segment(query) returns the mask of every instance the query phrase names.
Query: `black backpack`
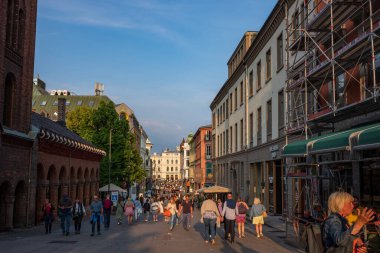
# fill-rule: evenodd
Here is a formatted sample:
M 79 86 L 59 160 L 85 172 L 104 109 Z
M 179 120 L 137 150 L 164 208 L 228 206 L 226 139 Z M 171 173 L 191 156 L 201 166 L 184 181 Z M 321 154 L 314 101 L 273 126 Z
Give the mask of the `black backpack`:
M 238 213 L 241 214 L 246 214 L 247 213 L 247 209 L 243 203 L 240 203 L 238 207 Z

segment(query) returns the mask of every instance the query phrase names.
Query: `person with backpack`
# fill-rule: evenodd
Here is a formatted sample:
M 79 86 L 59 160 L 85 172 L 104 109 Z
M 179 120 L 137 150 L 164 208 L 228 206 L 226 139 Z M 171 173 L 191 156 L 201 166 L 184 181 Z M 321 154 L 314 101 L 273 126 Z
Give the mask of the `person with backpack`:
M 238 209 L 238 213 L 236 217 L 236 221 L 238 228 L 238 237 L 240 238 L 245 237 L 245 225 L 246 215 L 249 209 L 248 205 L 239 197 L 236 204 L 236 208 Z
M 252 219 L 252 223 L 255 225 L 257 238 L 263 237 L 262 228 L 263 223 L 264 225 L 264 217 L 263 217 L 266 210 L 265 206 L 261 204 L 261 202 L 259 198 L 254 198 L 254 201 L 250 211 L 250 219 Z
M 218 208 L 216 204 L 212 199 L 212 195 L 210 194 L 208 195 L 207 196 L 207 200 L 205 200 L 202 204 L 201 209 L 201 213 L 204 225 L 205 225 L 205 243 L 207 243 L 211 240 L 211 244 L 215 244 L 216 228 L 216 223 L 218 218 L 220 218 L 220 214 Z
M 356 222 L 350 227 L 346 218 L 347 216 L 351 214 L 354 208 L 354 199 L 352 195 L 346 192 L 334 192 L 329 196 L 328 203 L 329 212 L 330 214 L 322 226 L 322 236 L 324 248 L 324 252 L 329 253 L 335 253 L 358 252 L 362 253 L 367 252 L 367 248 L 360 238 L 360 232 L 364 225 L 371 221 L 375 218 L 373 210 L 364 207 L 362 211 L 358 210 L 358 216 Z
M 80 234 L 81 225 L 83 218 L 86 214 L 85 208 L 82 202 L 80 202 L 78 198 L 75 201 L 75 202 L 72 209 L 73 217 L 75 228 L 75 234 Z
M 143 206 L 143 209 L 145 217 L 145 221 L 146 223 L 149 219 L 150 211 L 150 206 L 149 199 L 147 198 Z
M 228 192 L 227 199 L 224 204 L 222 215 L 224 217 L 225 225 L 225 234 L 224 238 L 227 242 L 228 238 L 228 234 L 230 234 L 231 241 L 229 242 L 234 243 L 235 232 L 234 227 L 235 229 L 235 224 L 236 216 L 238 213 L 238 211 L 236 207 L 236 203 L 232 198 L 232 194 Z

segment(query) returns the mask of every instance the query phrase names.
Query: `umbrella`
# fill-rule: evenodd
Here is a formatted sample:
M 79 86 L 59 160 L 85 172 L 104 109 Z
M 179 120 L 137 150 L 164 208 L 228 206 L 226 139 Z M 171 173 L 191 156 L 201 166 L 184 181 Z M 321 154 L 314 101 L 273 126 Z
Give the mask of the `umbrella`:
M 196 191 L 199 193 L 230 193 L 231 191 L 230 189 L 225 187 L 219 186 L 210 186 L 212 187 L 208 187 L 202 188 Z

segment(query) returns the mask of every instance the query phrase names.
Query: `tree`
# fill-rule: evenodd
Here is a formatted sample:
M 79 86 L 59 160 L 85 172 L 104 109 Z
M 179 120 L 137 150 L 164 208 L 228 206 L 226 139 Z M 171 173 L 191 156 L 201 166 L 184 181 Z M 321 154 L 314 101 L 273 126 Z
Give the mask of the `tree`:
M 130 131 L 128 121 L 122 117 L 120 120 L 112 102 L 105 103 L 103 100 L 97 110 L 93 110 L 84 107 L 79 108 L 68 115 L 67 127 L 85 139 L 91 142 L 97 147 L 107 152 L 107 155 L 101 160 L 100 169 L 100 185 L 108 184 L 109 164 L 111 162 L 110 176 L 111 182 L 120 185 L 127 180 L 129 183 L 142 180 L 145 176 L 145 171 L 142 167 L 142 160 L 134 144 L 135 140 L 134 134 Z M 109 160 L 110 142 L 110 133 L 111 135 L 111 160 Z

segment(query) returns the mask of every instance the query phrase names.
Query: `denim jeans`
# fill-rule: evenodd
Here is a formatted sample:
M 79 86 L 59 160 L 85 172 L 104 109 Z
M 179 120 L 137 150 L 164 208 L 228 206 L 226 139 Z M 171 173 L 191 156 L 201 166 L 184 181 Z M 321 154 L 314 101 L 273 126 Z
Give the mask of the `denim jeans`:
M 176 223 L 177 217 L 177 215 L 175 214 L 173 215 L 172 216 L 171 214 L 169 223 L 170 225 L 170 226 L 171 231 L 174 227 Z
M 63 228 L 63 233 L 69 233 L 70 229 L 70 225 L 71 223 L 72 217 L 71 213 L 66 214 L 62 215 L 61 225 L 63 225 L 62 230 Z
M 105 228 L 109 228 L 110 222 L 111 208 L 104 208 L 104 226 Z
M 182 219 L 183 227 L 186 229 L 188 229 L 190 224 L 190 220 L 191 214 L 189 213 L 183 213 L 182 215 Z
M 211 240 L 214 240 L 216 235 L 216 219 L 214 219 L 204 218 L 205 232 L 206 237 L 205 239 L 206 241 L 210 240 L 210 233 L 211 235 Z
M 100 233 L 100 214 L 98 213 L 94 213 L 96 221 L 93 221 L 92 224 L 92 234 L 96 233 L 95 232 L 95 222 L 97 226 L 97 232 Z

